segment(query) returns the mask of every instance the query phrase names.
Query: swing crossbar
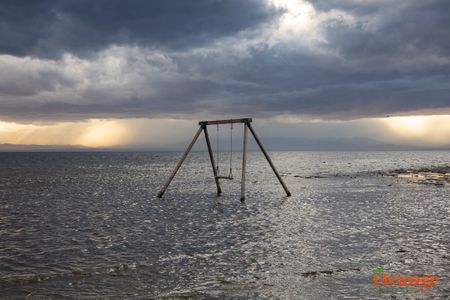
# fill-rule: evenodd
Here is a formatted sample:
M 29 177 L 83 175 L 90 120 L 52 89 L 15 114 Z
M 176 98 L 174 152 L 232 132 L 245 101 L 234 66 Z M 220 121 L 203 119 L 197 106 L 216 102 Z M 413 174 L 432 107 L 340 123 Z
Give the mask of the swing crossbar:
M 227 124 L 240 123 L 248 124 L 252 122 L 252 118 L 241 118 L 239 119 L 232 119 L 220 120 L 204 121 L 200 121 L 199 124 L 200 126 L 215 125 Z

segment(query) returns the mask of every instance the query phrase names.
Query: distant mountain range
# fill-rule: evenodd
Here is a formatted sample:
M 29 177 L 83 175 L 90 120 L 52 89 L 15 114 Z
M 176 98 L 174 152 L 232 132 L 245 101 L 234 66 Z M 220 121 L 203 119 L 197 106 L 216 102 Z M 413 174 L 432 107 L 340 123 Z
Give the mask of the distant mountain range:
M 450 150 L 450 145 L 438 146 L 424 146 L 397 144 L 387 144 L 377 140 L 366 138 L 354 137 L 354 138 L 317 139 L 278 137 L 262 137 L 263 144 L 270 150 L 275 151 L 293 151 L 298 150 L 302 151 L 325 150 L 354 150 L 367 151 L 371 150 L 386 151 L 427 150 Z M 167 150 L 171 151 L 182 150 L 187 146 L 181 143 L 177 143 L 166 147 L 156 147 L 145 145 L 129 145 L 97 148 L 73 145 L 30 145 L 8 144 L 0 144 L 0 152 L 25 152 L 29 151 L 58 152 L 70 151 L 75 152 L 98 151 L 163 151 Z M 256 144 L 250 139 L 249 150 L 257 150 Z M 206 150 L 200 143 L 194 150 Z M 235 149 L 240 149 L 240 143 L 235 145 Z M 220 145 L 228 145 L 225 139 Z
M 9 152 L 9 151 L 13 152 L 28 151 L 86 151 L 93 150 L 96 148 L 91 148 L 87 147 L 70 145 L 36 145 L 32 144 L 28 145 L 18 144 L 0 144 L 0 151 L 5 152 Z

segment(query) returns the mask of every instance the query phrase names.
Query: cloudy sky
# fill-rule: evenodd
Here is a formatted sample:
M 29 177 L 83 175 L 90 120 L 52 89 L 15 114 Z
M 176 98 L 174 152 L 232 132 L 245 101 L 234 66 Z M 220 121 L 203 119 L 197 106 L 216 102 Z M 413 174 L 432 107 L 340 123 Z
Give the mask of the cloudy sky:
M 195 130 L 196 120 L 252 116 L 262 137 L 273 142 L 286 144 L 349 141 L 372 139 L 385 143 L 438 146 L 450 144 L 450 2 L 446 0 L 315 0 L 197 0 L 193 1 L 51 0 L 29 1 L 5 0 L 0 2 L 0 143 L 82 145 L 88 146 L 141 145 L 158 148 L 176 148 L 188 141 Z

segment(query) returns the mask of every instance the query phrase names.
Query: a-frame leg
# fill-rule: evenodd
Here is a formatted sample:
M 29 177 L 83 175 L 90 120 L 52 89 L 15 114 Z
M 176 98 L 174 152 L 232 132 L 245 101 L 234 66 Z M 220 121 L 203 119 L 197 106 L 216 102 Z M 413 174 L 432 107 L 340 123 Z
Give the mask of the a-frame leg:
M 266 151 L 263 146 L 256 134 L 250 123 L 247 124 L 247 125 L 256 141 L 259 147 L 260 148 L 271 167 L 276 176 L 283 187 L 288 197 L 292 195 L 291 194 L 280 175 L 279 174 L 276 169 L 274 165 Z
M 246 165 L 247 145 L 247 132 L 248 132 L 247 128 L 248 124 L 244 122 L 243 146 L 243 150 L 242 165 L 241 185 L 241 199 L 240 197 L 241 202 L 244 202 L 245 200 L 245 181 Z
M 185 151 L 180 160 L 173 171 L 170 177 L 165 184 L 158 194 L 157 196 L 161 199 L 163 195 L 179 169 L 194 145 L 200 134 L 202 130 L 201 126 L 196 133 L 193 139 Z
M 222 193 L 218 177 L 217 176 L 217 171 L 215 167 L 215 165 L 212 148 L 211 145 L 208 133 L 207 128 L 205 125 L 203 128 L 207 146 L 213 172 L 217 189 L 217 194 L 219 197 L 221 193 Z

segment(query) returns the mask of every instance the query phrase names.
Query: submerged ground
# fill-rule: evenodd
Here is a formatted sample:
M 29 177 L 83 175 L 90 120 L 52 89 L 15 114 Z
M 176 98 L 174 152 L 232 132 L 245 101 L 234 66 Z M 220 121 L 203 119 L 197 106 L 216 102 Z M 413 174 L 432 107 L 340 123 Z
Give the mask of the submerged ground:
M 258 152 L 250 153 L 247 180 L 247 201 L 242 205 L 239 200 L 239 180 L 223 182 L 223 196 L 217 199 L 206 152 L 198 152 L 191 155 L 172 184 L 163 200 L 156 198 L 156 194 L 181 153 L 0 153 L 0 294 L 5 298 L 89 298 L 100 297 L 123 298 L 281 298 L 285 299 L 364 298 L 421 298 L 450 296 L 448 280 L 450 224 L 448 170 L 450 152 L 350 152 L 276 152 L 271 154 L 293 195 L 287 199 L 263 157 Z M 383 266 L 387 275 L 440 275 L 440 285 L 421 292 L 414 288 L 380 289 L 373 285 L 373 270 Z M 235 155 L 235 178 L 239 179 L 240 158 Z

